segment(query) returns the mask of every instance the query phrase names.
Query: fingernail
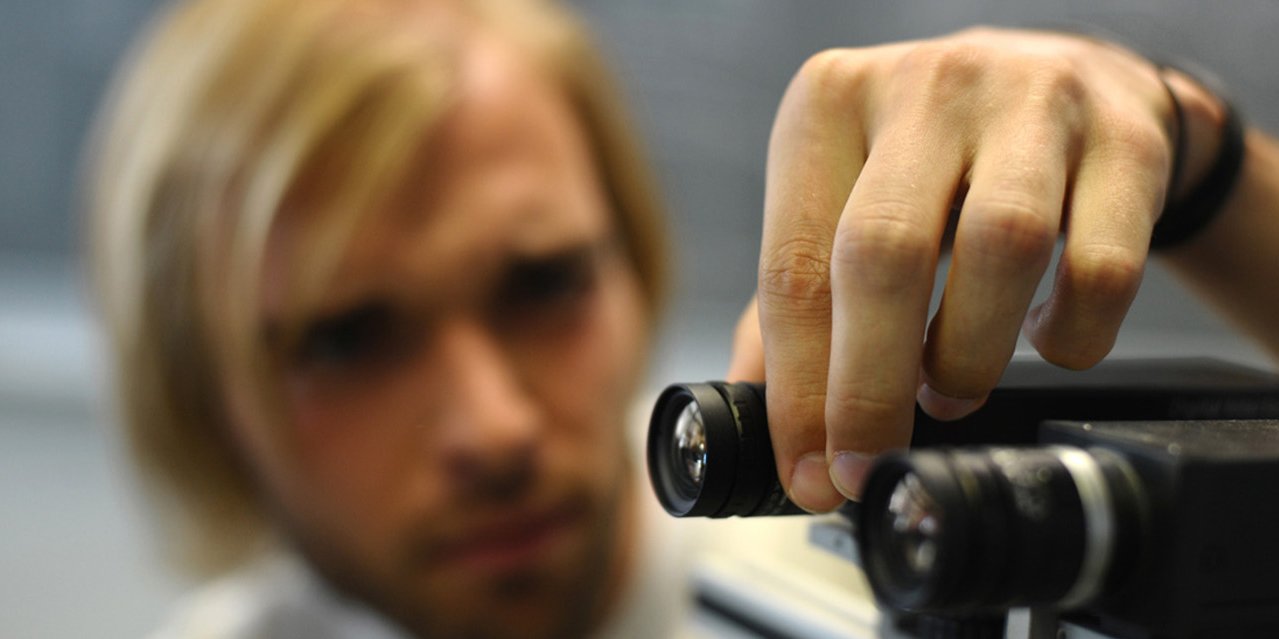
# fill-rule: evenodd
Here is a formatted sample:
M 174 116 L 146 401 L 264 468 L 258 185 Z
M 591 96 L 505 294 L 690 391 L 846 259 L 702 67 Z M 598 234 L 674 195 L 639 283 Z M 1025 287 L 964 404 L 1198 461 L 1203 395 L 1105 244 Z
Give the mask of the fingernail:
M 920 386 L 917 393 L 917 401 L 926 413 L 936 419 L 945 421 L 954 420 L 964 417 L 981 407 L 986 401 L 986 397 L 976 398 L 956 398 L 938 392 L 925 383 Z
M 843 502 L 843 498 L 833 485 L 824 452 L 819 451 L 805 454 L 797 463 L 792 474 L 788 496 L 791 501 L 804 510 L 815 513 L 829 511 Z
M 830 471 L 830 477 L 841 494 L 850 499 L 859 500 L 865 477 L 873 460 L 872 456 L 850 451 L 842 451 L 835 454 Z

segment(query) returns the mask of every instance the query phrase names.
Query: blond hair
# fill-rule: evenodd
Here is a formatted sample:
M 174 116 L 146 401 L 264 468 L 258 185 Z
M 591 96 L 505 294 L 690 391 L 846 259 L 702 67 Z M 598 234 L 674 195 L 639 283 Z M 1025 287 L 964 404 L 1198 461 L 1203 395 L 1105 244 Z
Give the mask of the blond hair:
M 118 396 L 132 451 L 170 526 L 164 536 L 180 542 L 169 548 L 182 566 L 203 574 L 232 567 L 266 544 L 271 530 L 249 474 L 228 438 L 224 379 L 254 379 L 253 387 L 271 389 L 272 369 L 257 321 L 263 254 L 272 225 L 303 177 L 318 169 L 340 178 L 326 185 L 327 229 L 308 244 L 307 267 L 317 288 L 334 264 L 359 213 L 392 189 L 430 129 L 449 104 L 455 61 L 447 30 L 398 18 L 399 11 L 427 5 L 409 0 L 200 0 L 175 6 L 157 18 L 130 57 L 107 102 L 90 148 L 88 199 L 93 276 L 114 357 Z M 579 26 L 555 5 L 536 0 L 457 3 L 468 21 L 493 29 L 532 55 L 561 87 L 587 131 L 630 258 L 654 315 L 663 295 L 665 254 L 657 198 L 604 70 Z

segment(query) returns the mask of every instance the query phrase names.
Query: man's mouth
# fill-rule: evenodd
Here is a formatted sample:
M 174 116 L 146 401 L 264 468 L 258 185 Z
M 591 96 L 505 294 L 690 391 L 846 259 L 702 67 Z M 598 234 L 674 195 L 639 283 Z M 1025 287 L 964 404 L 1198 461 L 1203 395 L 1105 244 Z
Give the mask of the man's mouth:
M 466 529 L 452 542 L 445 544 L 440 553 L 440 565 L 476 574 L 494 574 L 507 573 L 534 566 L 580 542 L 575 533 L 581 529 L 586 510 L 573 502 L 550 508 L 526 510 L 494 518 Z

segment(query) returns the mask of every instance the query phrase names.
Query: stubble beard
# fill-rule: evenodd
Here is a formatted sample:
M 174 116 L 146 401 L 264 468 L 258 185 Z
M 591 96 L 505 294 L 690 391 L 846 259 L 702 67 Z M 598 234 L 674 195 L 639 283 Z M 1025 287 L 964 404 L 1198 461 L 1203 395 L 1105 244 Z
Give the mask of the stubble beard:
M 469 620 L 448 622 L 448 611 L 441 611 L 438 603 L 417 599 L 390 584 L 383 584 L 358 568 L 358 562 L 301 532 L 295 522 L 284 522 L 295 548 L 322 579 L 339 594 L 366 605 L 414 637 L 422 639 L 567 639 L 584 637 L 601 628 L 617 607 L 635 563 L 638 506 L 629 456 L 624 456 L 625 463 L 618 464 L 615 476 L 609 478 L 613 487 L 587 525 L 585 540 L 572 565 L 553 577 L 534 571 L 515 573 L 496 581 L 488 593 L 502 610 L 528 606 L 530 599 L 550 602 L 538 610 L 554 609 L 545 622 L 537 627 L 500 614 L 501 610 Z

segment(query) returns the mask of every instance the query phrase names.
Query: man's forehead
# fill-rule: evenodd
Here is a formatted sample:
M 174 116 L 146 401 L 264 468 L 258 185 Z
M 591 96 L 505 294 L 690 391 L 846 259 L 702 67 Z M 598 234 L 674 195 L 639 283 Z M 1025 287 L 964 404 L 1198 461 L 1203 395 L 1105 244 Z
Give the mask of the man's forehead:
M 508 47 L 477 35 L 466 48 L 456 98 L 448 111 L 422 138 L 402 176 L 384 201 L 367 203 L 371 210 L 357 212 L 359 221 L 341 241 L 346 243 L 323 294 L 327 301 L 354 294 L 345 291 L 394 288 L 397 279 L 418 287 L 472 280 L 497 269 L 512 257 L 552 252 L 575 243 L 590 243 L 607 234 L 610 223 L 596 188 L 581 188 L 580 180 L 598 181 L 581 125 L 562 93 L 544 74 L 534 72 Z M 327 209 L 329 203 L 302 195 L 300 205 L 282 212 L 268 249 L 265 308 L 268 315 L 284 315 L 288 286 L 305 276 L 307 246 L 331 217 L 351 214 Z
M 511 216 L 500 229 L 492 225 L 455 223 L 457 216 L 441 217 L 409 234 L 395 224 L 370 224 L 350 242 L 347 253 L 339 260 L 319 299 L 315 311 L 349 306 L 361 299 L 372 297 L 401 300 L 408 304 L 438 307 L 462 303 L 498 284 L 505 271 L 513 264 L 542 259 L 567 251 L 588 249 L 608 243 L 610 232 L 607 224 L 584 224 L 554 208 L 528 207 Z M 289 309 L 287 291 L 289 276 L 279 273 L 272 274 L 268 268 L 263 309 L 267 324 L 281 324 L 287 318 L 313 309 Z M 286 269 L 293 265 L 280 264 L 278 268 Z

